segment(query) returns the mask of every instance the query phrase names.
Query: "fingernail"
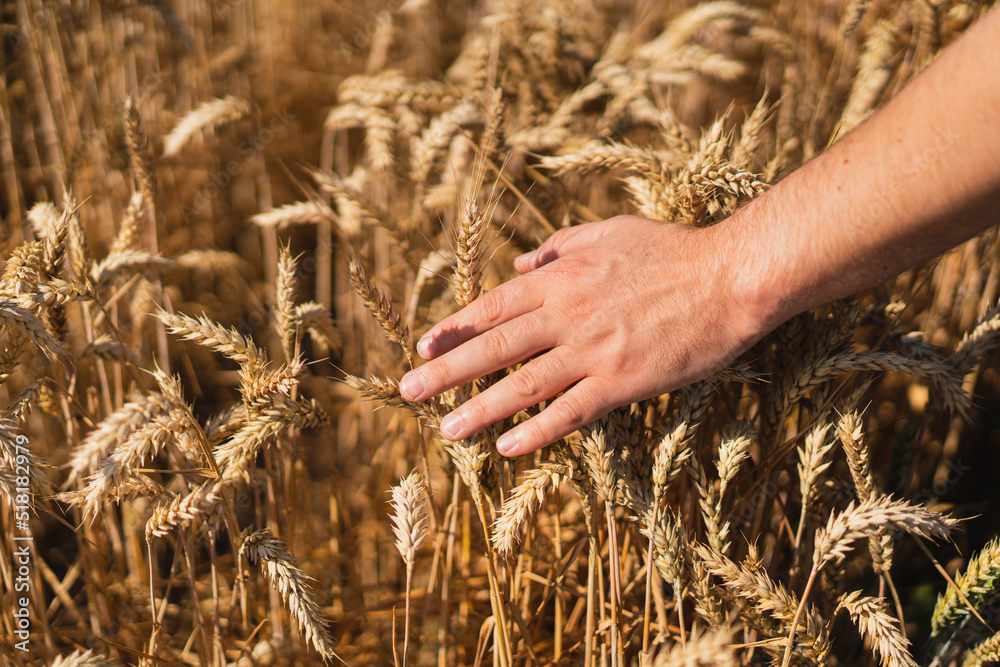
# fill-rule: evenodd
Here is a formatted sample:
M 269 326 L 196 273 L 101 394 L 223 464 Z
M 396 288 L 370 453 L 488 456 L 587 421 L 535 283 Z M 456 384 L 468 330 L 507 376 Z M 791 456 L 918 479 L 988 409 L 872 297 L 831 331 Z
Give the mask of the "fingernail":
M 496 441 L 496 446 L 499 453 L 505 456 L 509 456 L 512 452 L 518 443 L 519 438 L 518 434 L 511 432 L 506 432 Z
M 462 416 L 454 411 L 445 417 L 441 423 L 441 432 L 445 437 L 453 440 L 457 438 L 458 434 L 461 430 L 462 424 Z
M 435 345 L 433 337 L 424 335 L 418 342 L 416 348 L 420 357 L 426 359 L 430 359 L 434 352 Z
M 414 401 L 419 400 L 425 389 L 425 384 L 423 378 L 417 373 L 412 372 L 407 374 L 401 379 L 399 387 L 401 395 L 407 400 Z

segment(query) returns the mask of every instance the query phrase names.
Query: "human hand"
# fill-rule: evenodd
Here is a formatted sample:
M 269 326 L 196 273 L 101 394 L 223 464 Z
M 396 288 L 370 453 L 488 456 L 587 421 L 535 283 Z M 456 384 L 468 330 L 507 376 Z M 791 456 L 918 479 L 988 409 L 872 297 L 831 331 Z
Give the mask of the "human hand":
M 559 230 L 536 250 L 516 258 L 514 266 L 521 275 L 488 292 L 467 307 L 439 322 L 418 341 L 417 352 L 429 362 L 403 376 L 399 389 L 406 400 L 419 401 L 539 354 L 517 370 L 461 405 L 442 420 L 441 433 L 449 439 L 460 440 L 493 423 L 563 392 L 539 414 L 509 430 L 497 440 L 496 447 L 506 457 L 528 453 L 563 437 L 621 405 L 643 400 L 694 382 L 723 367 L 766 332 L 766 324 L 745 294 L 740 294 L 733 279 L 739 254 L 721 227 L 695 228 L 621 215 L 605 221 Z

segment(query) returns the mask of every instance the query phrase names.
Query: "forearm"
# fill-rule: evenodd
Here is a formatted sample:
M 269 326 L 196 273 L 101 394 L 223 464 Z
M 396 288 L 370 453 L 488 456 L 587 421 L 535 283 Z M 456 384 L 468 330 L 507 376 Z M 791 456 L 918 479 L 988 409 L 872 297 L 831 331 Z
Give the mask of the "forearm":
M 1000 64 L 994 54 L 1000 39 L 1000 12 L 994 10 L 944 53 L 877 114 L 724 223 L 718 229 L 730 244 L 736 289 L 766 316 L 765 330 L 806 309 L 866 289 L 965 240 L 1000 221 Z

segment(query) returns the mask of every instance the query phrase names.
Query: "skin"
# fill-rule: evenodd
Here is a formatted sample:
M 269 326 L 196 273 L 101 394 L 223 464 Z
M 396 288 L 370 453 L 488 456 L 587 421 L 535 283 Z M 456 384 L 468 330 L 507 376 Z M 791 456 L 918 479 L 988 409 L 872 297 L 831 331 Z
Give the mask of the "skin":
M 991 11 L 880 111 L 769 191 L 717 226 L 696 228 L 626 216 L 559 230 L 538 249 L 514 260 L 519 275 L 433 327 L 417 344 L 418 354 L 429 362 L 405 375 L 399 387 L 406 400 L 423 400 L 483 375 L 528 360 L 523 367 L 454 410 L 442 422 L 442 435 L 457 441 L 494 422 L 561 393 L 540 414 L 512 428 L 495 443 L 501 455 L 525 454 L 555 441 L 618 407 L 685 386 L 723 367 L 776 326 L 799 312 L 866 289 L 975 235 L 1000 221 L 1000 65 L 994 46 L 1000 42 L 1000 11 Z

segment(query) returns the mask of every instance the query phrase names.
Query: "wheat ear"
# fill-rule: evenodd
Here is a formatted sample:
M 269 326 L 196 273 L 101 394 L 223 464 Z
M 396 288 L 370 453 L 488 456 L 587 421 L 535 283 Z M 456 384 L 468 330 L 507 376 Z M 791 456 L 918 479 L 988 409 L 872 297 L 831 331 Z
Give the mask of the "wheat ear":
M 203 316 L 197 318 L 160 311 L 156 315 L 173 333 L 214 350 L 242 364 L 254 365 L 262 361 L 260 351 L 253 342 L 233 329 L 227 329 Z
M 412 580 L 416 551 L 426 543 L 428 535 L 428 512 L 423 480 L 419 473 L 413 472 L 391 490 L 391 497 L 393 530 L 396 537 L 396 547 L 404 562 L 406 569 L 406 587 L 405 596 L 406 606 L 404 628 L 404 646 L 401 664 L 406 667 L 408 661 L 410 628 L 409 630 Z
M 103 657 L 95 654 L 91 650 L 81 653 L 78 649 L 72 653 L 65 656 L 57 657 L 54 661 L 50 663 L 50 667 L 112 667 L 113 663 L 110 662 Z
M 903 501 L 897 501 L 887 496 L 880 496 L 856 505 L 852 503 L 840 514 L 832 514 L 826 526 L 817 530 L 813 553 L 813 565 L 792 624 L 795 628 L 819 570 L 831 562 L 840 562 L 845 558 L 853 542 L 873 534 L 881 527 L 903 530 L 919 537 L 947 538 L 957 521 L 928 510 L 924 507 Z M 794 631 L 789 636 L 781 666 L 787 667 L 790 662 L 794 643 Z
M 296 561 L 291 555 L 286 544 L 273 536 L 265 529 L 253 533 L 245 538 L 240 548 L 240 554 L 253 564 L 259 562 L 267 580 L 283 597 L 304 638 L 326 661 L 335 658 L 340 659 L 334 651 L 332 638 L 327 627 L 329 622 L 323 615 L 310 583 L 312 579 L 296 566 Z
M 250 104 L 234 95 L 204 103 L 184 116 L 171 131 L 164 140 L 164 157 L 171 157 L 177 155 L 196 133 L 206 128 L 217 128 L 229 123 L 239 120 L 250 113 Z
M 261 227 L 275 227 L 282 228 L 294 224 L 317 223 L 326 220 L 336 220 L 336 214 L 327 205 L 320 202 L 305 201 L 290 204 L 268 211 L 256 214 L 249 219 L 251 223 Z
M 512 490 L 504 502 L 493 528 L 492 542 L 495 549 L 502 554 L 509 555 L 513 554 L 525 525 L 530 521 L 533 514 L 541 508 L 548 493 L 559 488 L 562 482 L 571 472 L 569 467 L 562 463 L 545 461 L 541 463 L 539 468 L 528 471 L 520 484 Z
M 859 500 L 864 501 L 871 499 L 879 493 L 869 466 L 869 450 L 863 439 L 862 422 L 857 412 L 848 412 L 839 419 L 836 426 L 836 431 L 846 456 Z M 891 533 L 881 528 L 877 534 L 869 537 L 869 549 L 876 573 L 882 574 L 891 568 L 893 550 Z
M 981 667 L 986 663 L 991 663 L 1000 662 L 1000 631 L 985 640 L 969 651 L 966 655 L 963 663 L 963 667 Z
M 909 641 L 903 637 L 896 621 L 886 612 L 881 598 L 861 596 L 862 591 L 855 591 L 843 597 L 838 606 L 847 610 L 853 621 L 863 636 L 870 638 L 874 652 L 879 656 L 883 667 L 918 667 L 909 651 Z
M 70 472 L 69 481 L 71 482 L 94 471 L 97 465 L 108 456 L 116 445 L 125 439 L 144 424 L 169 411 L 175 406 L 169 398 L 161 394 L 153 394 L 142 396 L 137 396 L 110 415 L 85 437 L 83 442 L 74 452 L 69 462 Z
M 142 195 L 147 205 L 153 205 L 157 191 L 157 182 L 147 141 L 141 126 L 141 117 L 134 101 L 131 97 L 126 100 L 125 107 L 125 131 L 127 148 L 133 171 L 138 181 Z
M 412 368 L 412 354 L 410 350 L 410 333 L 399 314 L 395 309 L 387 295 L 378 287 L 365 269 L 359 258 L 352 256 L 349 261 L 349 272 L 351 286 L 361 298 L 363 303 L 382 330 L 388 340 L 399 345 L 405 353 L 408 362 Z
M 963 573 L 955 579 L 955 587 L 950 587 L 938 598 L 932 618 L 932 635 L 936 635 L 971 613 L 962 596 L 975 610 L 982 609 L 1000 596 L 1000 538 L 994 538 L 971 560 Z
M 684 643 L 673 646 L 668 652 L 660 654 L 652 664 L 656 667 L 734 667 L 738 664 L 734 650 L 730 646 L 733 631 L 731 627 L 723 626 L 700 633 L 692 633 L 691 637 Z

